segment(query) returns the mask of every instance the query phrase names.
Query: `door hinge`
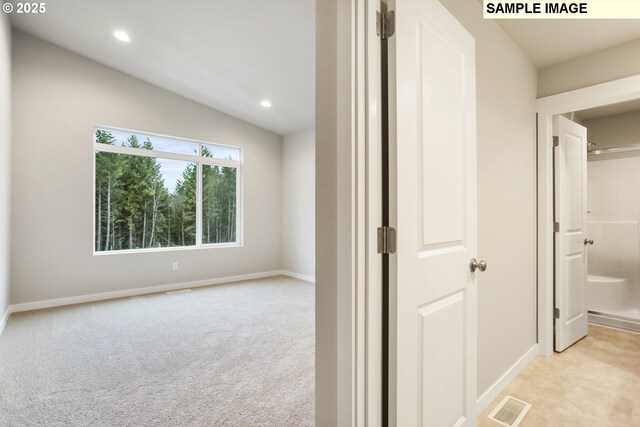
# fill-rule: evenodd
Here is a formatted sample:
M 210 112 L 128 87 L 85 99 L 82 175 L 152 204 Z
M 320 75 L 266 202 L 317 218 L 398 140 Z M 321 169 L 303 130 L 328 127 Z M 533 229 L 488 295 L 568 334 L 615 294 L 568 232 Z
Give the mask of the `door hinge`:
M 555 319 L 559 319 L 560 317 L 560 312 L 559 308 L 554 308 L 554 317 Z
M 558 147 L 559 145 L 559 137 L 557 136 L 553 136 L 553 145 L 554 147 Z
M 383 12 L 377 11 L 377 35 L 383 40 L 385 40 L 392 36 L 395 32 L 395 15 L 394 11 Z
M 559 232 L 560 230 L 560 226 L 559 222 L 554 222 L 554 232 Z
M 394 254 L 396 251 L 396 230 L 392 227 L 385 226 L 377 228 L 377 254 Z

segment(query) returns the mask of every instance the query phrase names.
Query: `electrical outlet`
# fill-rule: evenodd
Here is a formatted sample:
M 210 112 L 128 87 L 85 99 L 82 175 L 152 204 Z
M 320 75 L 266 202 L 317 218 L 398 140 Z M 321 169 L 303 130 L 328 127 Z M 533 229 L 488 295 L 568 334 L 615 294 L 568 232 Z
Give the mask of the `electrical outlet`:
M 172 266 L 172 270 L 175 271 L 177 271 L 179 269 L 178 264 L 178 262 L 173 262 Z

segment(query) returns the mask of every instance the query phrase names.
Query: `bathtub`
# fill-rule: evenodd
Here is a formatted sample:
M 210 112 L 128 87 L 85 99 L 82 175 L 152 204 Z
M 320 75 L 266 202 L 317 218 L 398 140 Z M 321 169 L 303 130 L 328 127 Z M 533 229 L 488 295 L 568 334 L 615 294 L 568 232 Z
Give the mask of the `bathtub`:
M 598 312 L 607 312 L 619 310 L 625 310 L 631 306 L 632 294 L 632 285 L 629 279 L 588 274 L 587 278 L 586 289 L 585 288 L 587 306 L 587 310 Z

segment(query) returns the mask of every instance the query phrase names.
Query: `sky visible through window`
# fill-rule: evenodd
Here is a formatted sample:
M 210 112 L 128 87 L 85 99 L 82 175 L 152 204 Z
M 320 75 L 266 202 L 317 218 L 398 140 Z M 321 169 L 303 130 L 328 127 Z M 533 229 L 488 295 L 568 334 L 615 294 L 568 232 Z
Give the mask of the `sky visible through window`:
M 155 160 L 160 164 L 161 168 L 161 172 L 164 180 L 165 187 L 169 192 L 173 192 L 176 187 L 177 181 L 181 178 L 187 164 L 186 162 L 181 161 L 158 158 Z
M 185 155 L 197 156 L 198 143 L 182 140 L 128 131 L 114 130 L 109 129 L 108 132 L 116 138 L 116 145 L 123 146 L 132 135 L 136 136 L 141 144 L 147 139 L 151 141 L 154 150 Z M 165 187 L 169 192 L 173 192 L 178 181 L 182 176 L 184 170 L 187 163 L 182 161 L 157 158 L 157 161 L 160 165 Z M 222 158 L 235 160 L 239 160 L 239 149 L 232 147 L 217 146 L 206 144 L 201 144 L 206 147 L 213 158 Z
M 182 247 L 237 242 L 237 174 L 241 156 L 240 149 L 227 146 L 219 146 L 200 142 L 129 131 L 95 127 L 95 136 L 95 252 L 176 247 Z

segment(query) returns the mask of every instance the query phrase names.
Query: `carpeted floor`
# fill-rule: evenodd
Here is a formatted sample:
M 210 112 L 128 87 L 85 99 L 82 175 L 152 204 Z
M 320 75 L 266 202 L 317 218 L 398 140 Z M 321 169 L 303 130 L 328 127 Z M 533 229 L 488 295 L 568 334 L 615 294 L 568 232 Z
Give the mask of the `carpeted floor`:
M 0 339 L 0 426 L 309 426 L 314 424 L 314 286 L 309 283 L 283 277 L 272 278 L 196 289 L 189 293 L 159 294 L 15 314 L 10 319 Z

